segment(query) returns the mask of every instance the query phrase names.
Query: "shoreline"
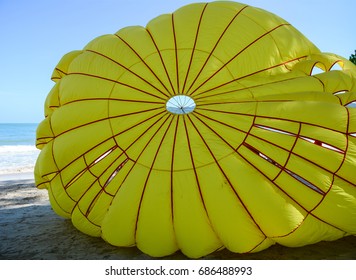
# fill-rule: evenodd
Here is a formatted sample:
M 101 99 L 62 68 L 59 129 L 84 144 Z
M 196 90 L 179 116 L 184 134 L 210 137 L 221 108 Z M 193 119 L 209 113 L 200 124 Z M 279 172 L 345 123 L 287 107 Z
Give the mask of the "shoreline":
M 33 179 L 18 180 L 0 180 L 0 260 L 121 260 L 185 260 L 189 259 L 180 252 L 161 258 L 154 258 L 144 254 L 135 247 L 125 248 L 112 246 L 100 238 L 88 236 L 80 232 L 72 225 L 71 221 L 63 218 L 54 213 L 48 201 L 48 195 L 46 190 L 40 190 L 35 187 Z M 261 252 L 248 254 L 241 254 L 233 253 L 225 249 L 200 258 L 204 260 L 356 260 L 356 236 L 348 236 L 341 239 L 329 242 L 325 241 L 303 247 L 291 248 L 275 245 Z
M 30 172 L 7 173 L 5 174 L 0 174 L 0 184 L 3 182 L 7 182 L 11 183 L 12 181 L 16 182 L 21 181 L 30 181 L 34 182 L 34 176 L 33 171 L 29 171 Z

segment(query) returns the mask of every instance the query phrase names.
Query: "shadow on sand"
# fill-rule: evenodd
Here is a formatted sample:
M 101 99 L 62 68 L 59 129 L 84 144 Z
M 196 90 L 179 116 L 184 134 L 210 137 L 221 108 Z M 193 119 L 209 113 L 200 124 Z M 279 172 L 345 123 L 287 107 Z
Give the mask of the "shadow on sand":
M 139 251 L 136 247 L 126 248 L 120 248 L 112 246 L 100 238 L 90 237 L 78 231 L 71 222 L 56 215 L 51 208 L 42 192 L 40 198 L 33 184 L 27 182 L 23 183 L 7 183 L 0 184 L 0 259 L 23 260 L 57 259 L 64 260 L 70 260 L 74 259 L 89 260 L 110 259 L 141 260 L 154 259 Z M 225 250 L 219 251 L 202 258 L 206 259 L 213 259 L 262 260 L 322 260 L 326 259 L 337 260 L 356 259 L 356 236 L 350 236 L 331 242 L 320 242 L 316 244 L 297 248 L 291 248 L 275 245 L 259 253 L 247 254 L 238 254 Z M 182 253 L 178 252 L 173 255 L 159 259 L 187 259 Z

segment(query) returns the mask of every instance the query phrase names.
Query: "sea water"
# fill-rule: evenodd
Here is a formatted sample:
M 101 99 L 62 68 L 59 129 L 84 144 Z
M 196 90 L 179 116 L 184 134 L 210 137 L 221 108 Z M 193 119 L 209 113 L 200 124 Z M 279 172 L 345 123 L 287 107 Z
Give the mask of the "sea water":
M 21 179 L 32 179 L 35 163 L 39 153 L 39 151 L 35 146 L 36 132 L 37 124 L 22 124 L 18 123 L 12 124 L 6 124 L 0 123 L 0 180 Z

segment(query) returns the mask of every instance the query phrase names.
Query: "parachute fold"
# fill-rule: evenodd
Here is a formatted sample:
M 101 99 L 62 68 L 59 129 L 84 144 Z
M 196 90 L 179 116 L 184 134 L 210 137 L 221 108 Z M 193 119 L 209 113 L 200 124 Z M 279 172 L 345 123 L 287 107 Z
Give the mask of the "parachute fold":
M 191 258 L 198 258 L 223 248 L 239 253 L 258 252 L 276 243 L 292 247 L 315 243 L 324 240 L 333 240 L 356 233 L 356 86 L 356 69 L 352 63 L 335 54 L 323 53 L 288 22 L 267 11 L 239 3 L 221 1 L 187 5 L 170 14 L 161 15 L 149 22 L 146 27 L 134 26 L 121 29 L 115 34 L 98 37 L 86 45 L 83 50 L 70 52 L 63 57 L 53 72 L 52 78 L 55 83 L 45 102 L 45 118 L 37 129 L 37 146 L 41 151 L 35 167 L 35 180 L 38 188 L 47 189 L 52 207 L 60 215 L 71 219 L 75 227 L 88 235 L 101 237 L 114 246 L 136 246 L 145 253 L 155 257 L 169 255 L 179 250 Z M 315 67 L 322 71 L 318 74 L 312 74 Z

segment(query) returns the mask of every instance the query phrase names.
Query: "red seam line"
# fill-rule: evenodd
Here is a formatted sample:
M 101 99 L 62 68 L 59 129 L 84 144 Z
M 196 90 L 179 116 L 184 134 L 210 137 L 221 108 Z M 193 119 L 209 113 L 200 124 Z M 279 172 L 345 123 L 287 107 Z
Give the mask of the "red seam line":
M 172 223 L 174 227 L 174 206 L 173 189 L 173 176 L 174 160 L 176 143 L 177 135 L 179 120 L 181 118 L 177 117 L 176 120 L 177 118 L 175 129 L 173 141 L 172 153 L 171 168 L 170 174 L 171 188 L 171 207 Z
M 83 154 L 83 159 L 87 167 L 80 172 L 75 176 L 75 177 L 85 173 L 87 170 L 95 179 L 82 194 L 78 200 L 76 201 L 72 198 L 69 195 L 67 191 L 71 185 L 67 184 L 67 188 L 65 188 L 65 191 L 70 198 L 74 201 L 75 201 L 75 204 L 72 210 L 72 214 L 77 204 L 78 206 L 80 202 L 91 188 L 92 188 L 97 181 L 100 187 L 100 191 L 99 191 L 91 202 L 87 209 L 86 214 L 82 213 L 87 217 L 90 214 L 91 208 L 94 201 L 98 196 L 100 194 L 103 192 L 112 197 L 113 200 L 114 196 L 106 191 L 100 183 L 99 178 L 104 174 L 106 170 L 105 170 L 98 176 L 97 176 L 91 172 L 90 167 L 91 169 L 92 164 L 88 165 L 84 155 Z M 118 158 L 117 158 L 107 167 L 109 168 L 115 163 Z M 124 153 L 122 153 L 119 157 L 123 154 Z
M 123 150 L 123 153 L 126 154 L 126 150 L 130 147 L 144 134 L 142 134 L 133 142 L 132 142 L 130 146 L 125 150 L 120 147 L 116 142 L 115 139 L 118 135 L 120 135 L 137 126 L 162 114 L 162 112 L 140 122 L 125 130 L 120 132 L 121 133 L 114 134 L 108 138 L 104 140 L 85 152 L 85 153 L 79 156 L 73 160 L 65 166 L 60 170 L 57 165 L 58 172 L 60 172 L 69 166 L 74 162 L 84 155 L 91 151 L 102 144 L 106 142 L 111 140 L 111 139 L 115 141 L 117 147 L 118 147 L 122 150 Z M 62 133 L 63 134 L 71 130 L 76 129 L 74 128 L 71 129 Z M 163 116 L 162 117 L 158 119 L 155 123 L 159 121 Z M 150 126 L 144 133 L 149 129 L 153 126 Z M 58 136 L 62 134 L 57 135 Z
M 55 70 L 63 74 L 63 75 L 67 75 L 68 73 L 63 71 L 63 70 L 60 69 L 56 67 Z M 60 79 L 62 78 L 57 76 L 55 77 L 53 78 L 55 79 Z
M 90 98 L 78 99 L 63 103 L 61 107 L 62 107 L 69 104 L 86 101 L 109 101 L 126 102 L 142 103 L 149 104 L 157 104 L 161 105 L 165 103 L 157 101 L 148 101 L 129 99 L 124 99 L 108 97 L 109 98 Z M 58 106 L 57 107 L 58 109 Z
M 349 145 L 349 140 L 347 135 L 346 140 L 346 147 L 342 162 L 340 164 L 337 170 L 333 173 L 333 177 L 332 182 L 326 194 L 323 198 L 310 212 L 314 211 L 321 203 L 330 191 L 333 185 L 335 180 L 335 176 L 347 182 L 347 181 L 336 174 L 341 168 L 343 165 L 346 159 L 347 152 Z M 345 109 L 346 109 L 348 118 L 347 119 L 347 128 L 346 135 L 348 134 L 350 122 L 350 115 L 349 110 L 346 106 Z M 351 185 L 355 186 L 354 184 Z
M 266 116 L 262 115 L 259 115 L 256 117 L 260 118 L 278 120 L 287 121 L 289 122 L 305 124 L 305 125 L 312 126 L 325 129 L 331 131 L 344 134 L 343 132 L 338 130 L 316 124 L 315 124 L 293 120 L 277 117 Z M 242 113 L 225 111 L 219 110 L 209 109 L 203 108 L 199 108 L 199 110 L 213 112 L 221 113 L 226 114 L 230 114 L 244 116 L 248 116 L 253 117 L 256 115 L 252 114 Z
M 276 144 L 265 139 L 255 135 L 251 133 L 250 134 L 251 136 L 256 138 L 269 144 L 287 152 L 308 162 L 311 163 L 321 169 L 322 169 L 327 172 L 331 174 L 334 172 L 330 170 L 329 170 L 314 162 L 308 159 L 303 156 L 296 153 L 291 150 L 285 148 Z M 297 135 L 293 135 L 293 137 L 297 137 Z M 296 138 L 297 140 L 302 138 Z M 274 180 L 277 178 L 273 179 Z M 289 157 L 288 158 L 289 160 Z
M 172 30 L 173 37 L 174 41 L 175 59 L 176 71 L 176 77 L 177 89 L 177 93 L 180 94 L 180 90 L 179 73 L 179 65 L 178 54 L 177 41 L 175 29 L 174 20 L 174 14 L 171 14 Z
M 101 53 L 97 52 L 93 50 L 86 50 L 86 52 L 90 52 L 100 56 L 106 59 L 123 68 L 128 72 L 135 76 L 149 85 L 156 90 L 167 97 L 169 97 L 169 96 L 151 83 L 145 79 L 140 75 L 134 72 L 127 67 L 121 63 Z M 160 83 L 163 87 L 167 90 L 167 89 L 163 83 L 149 66 L 145 63 L 143 59 L 139 56 L 140 59 Z M 127 45 L 128 45 L 124 40 L 120 37 L 121 40 Z M 134 54 L 138 55 L 137 53 Z
M 316 216 L 312 213 L 311 212 L 312 210 L 309 211 L 304 207 L 300 204 L 292 197 L 287 193 L 278 185 L 274 182 L 273 182 L 262 172 L 255 166 L 249 161 L 241 154 L 237 151 L 238 154 L 249 164 L 254 168 L 257 170 L 274 185 L 293 201 L 299 206 L 306 212 L 306 215 L 304 219 L 309 215 L 313 216 L 314 217 L 322 222 L 335 228 L 339 230 L 343 231 L 336 226 L 329 223 Z M 293 232 L 294 231 L 282 236 L 287 236 Z M 322 199 L 326 197 L 324 196 L 323 196 Z M 269 237 L 272 238 L 274 237 Z
M 259 37 L 257 38 L 246 46 L 234 56 L 229 60 L 208 78 L 199 86 L 193 90 L 190 94 L 192 96 L 193 96 L 195 92 L 199 89 L 216 75 L 231 62 L 243 52 L 259 40 L 270 33 L 281 27 L 290 25 L 291 24 L 283 23 L 285 24 L 281 24 L 275 27 L 269 31 L 263 34 Z M 285 63 L 281 64 L 279 65 L 284 65 Z M 275 67 L 274 65 L 271 69 Z M 257 73 L 261 71 L 256 72 Z M 248 6 L 244 7 L 245 8 Z M 251 75 L 246 75 L 249 76 Z
M 77 207 L 80 212 L 83 216 L 88 222 L 96 227 L 98 227 L 100 229 L 101 227 L 90 220 L 83 212 L 80 208 L 78 204 Z M 73 210 L 74 212 L 74 207 Z
M 307 213 L 310 212 L 304 207 L 297 201 L 292 197 L 282 188 L 274 182 L 271 181 L 264 173 L 245 157 L 237 150 L 236 153 L 247 163 L 253 168 L 255 169 L 263 176 L 269 181 L 277 188 L 293 201 Z
M 166 136 L 169 130 L 170 129 L 174 118 L 172 116 L 168 116 L 166 119 L 157 130 L 147 144 L 144 149 L 148 146 L 151 141 L 157 134 L 170 117 L 170 119 L 171 119 L 165 132 L 160 142 L 156 152 L 153 159 L 149 172 L 146 179 L 139 203 L 138 212 L 136 217 L 135 230 L 135 240 L 136 238 L 137 230 L 139 219 L 141 207 L 143 199 L 146 189 L 149 178 L 153 169 L 154 163 L 155 165 L 156 160 Z M 171 212 L 172 216 L 172 221 L 173 221 L 173 212 Z M 172 210 L 172 206 L 171 204 L 171 208 Z M 172 222 L 172 226 L 173 226 L 173 222 Z M 172 193 L 171 196 L 172 198 Z M 171 202 L 172 204 L 172 199 Z
M 285 162 L 283 166 L 281 166 L 280 170 L 276 176 L 275 176 L 273 180 L 270 180 L 273 182 L 279 177 L 281 173 L 285 170 L 286 166 L 287 165 L 292 154 L 294 154 L 293 151 L 293 150 L 295 147 L 299 138 L 302 126 L 300 123 L 299 126 L 298 130 L 297 135 L 294 135 L 295 139 L 294 138 L 294 142 L 290 150 L 285 149 L 288 153 L 287 160 L 286 158 Z M 278 145 L 272 144 L 275 145 L 276 147 L 280 147 Z M 265 141 L 268 142 L 270 141 Z
M 201 23 L 206 9 L 208 5 L 208 3 L 206 3 L 201 13 L 200 18 L 198 23 L 196 32 L 195 37 L 195 39 L 191 55 L 188 67 L 186 71 L 186 75 L 183 86 L 182 93 L 184 93 L 186 85 L 190 71 L 193 60 L 199 35 Z
M 252 136 L 263 141 L 279 148 L 289 153 L 290 152 L 291 152 L 291 154 L 304 160 L 310 163 L 311 163 L 321 169 L 331 174 L 332 174 L 336 173 L 332 171 L 327 169 L 316 163 L 308 159 L 303 156 L 293 152 L 293 151 L 289 151 L 289 150 L 285 148 L 260 137 L 253 134 L 249 134 Z M 340 177 L 339 175 L 335 174 L 336 177 L 338 177 L 351 185 L 356 187 L 356 185 L 353 183 L 345 179 Z M 341 154 L 346 154 L 346 150 L 345 153 L 343 153 Z M 304 139 L 299 138 L 299 139 L 303 140 Z M 276 179 L 275 177 L 274 181 Z
M 136 240 L 137 229 L 140 215 L 140 214 L 143 198 L 145 193 L 148 182 L 159 152 L 161 148 L 163 142 L 170 127 L 172 123 L 173 119 L 172 117 L 168 115 L 167 117 L 157 129 L 155 132 L 143 148 L 142 151 L 137 159 L 138 160 L 139 158 L 143 153 L 146 149 L 150 143 L 156 136 L 161 129 L 166 123 L 169 118 L 171 118 L 171 120 L 158 146 L 155 154 L 150 168 L 145 181 L 141 195 L 138 207 L 137 215 L 136 216 L 135 229 L 135 233 L 134 235 Z
M 254 72 L 237 78 L 229 81 L 223 84 L 221 84 L 215 87 L 201 92 L 195 95 L 194 98 L 203 94 L 207 92 L 215 90 L 222 87 L 240 80 L 260 73 L 271 69 L 276 68 L 300 59 L 307 57 L 308 56 L 300 56 L 302 57 L 295 58 L 288 61 L 283 62 L 279 64 L 274 65 L 267 68 L 262 69 Z M 215 74 L 214 75 L 207 79 L 204 83 L 208 82 Z M 241 89 L 239 90 L 244 90 L 245 88 Z M 197 90 L 196 88 L 195 92 Z M 262 85 L 257 85 L 260 86 Z
M 197 185 L 202 204 L 204 208 L 204 210 L 209 221 L 211 230 L 215 233 L 215 235 L 220 241 L 222 243 L 219 236 L 215 230 L 210 218 L 209 213 L 206 207 L 206 206 L 202 192 L 198 174 L 195 166 L 194 158 L 190 143 L 190 139 L 186 122 L 184 115 L 183 118 L 184 125 L 187 139 L 190 156 Z M 200 133 L 195 126 L 189 116 L 187 116 L 191 123 L 194 127 L 200 136 L 201 136 Z
M 126 153 L 128 149 L 132 147 L 136 141 L 138 141 L 140 138 L 142 136 L 149 130 L 153 128 L 158 122 L 162 120 L 164 116 L 162 116 L 151 125 L 136 138 L 124 151 Z M 147 147 L 148 146 L 148 142 L 145 147 L 142 150 L 135 160 L 131 159 L 134 163 L 130 170 L 127 174 L 123 181 L 122 181 L 121 185 L 125 182 L 131 171 L 134 168 L 138 161 L 141 156 Z M 168 119 L 170 116 L 170 114 L 169 114 L 165 121 L 162 123 L 165 123 Z M 115 196 L 117 192 L 118 192 L 121 187 L 120 185 L 120 187 L 116 192 L 114 196 Z
M 201 74 L 207 64 L 207 63 L 217 47 L 223 37 L 233 22 L 242 11 L 248 7 L 249 6 L 245 6 L 240 10 L 238 11 L 236 15 L 232 18 L 221 34 L 214 46 L 212 50 L 210 51 L 208 56 L 197 75 L 193 81 L 188 89 L 188 92 L 191 92 L 190 91 L 197 80 Z M 199 86 L 199 87 L 189 94 L 191 96 L 193 95 L 195 91 L 201 87 L 205 82 L 204 83 Z M 221 69 L 219 69 L 213 76 L 218 73 Z M 207 79 L 210 80 L 210 79 L 212 76 L 211 77 Z M 223 68 L 225 66 L 224 64 Z
M 67 76 L 74 75 L 78 75 L 95 78 L 107 81 L 124 86 L 132 89 L 146 94 L 151 96 L 162 100 L 165 101 L 165 98 L 158 96 L 149 92 L 135 87 L 131 85 L 120 82 L 116 80 L 111 79 L 104 77 L 86 73 L 76 72 L 72 72 L 67 75 Z
M 164 69 L 169 82 L 171 87 L 172 92 L 169 92 L 168 88 L 167 90 L 170 95 L 171 96 L 176 94 L 173 84 L 170 77 L 169 73 L 165 64 L 164 61 L 162 54 L 153 36 L 148 29 L 145 29 L 149 35 L 156 49 L 161 61 L 162 65 Z
M 248 132 L 244 131 L 243 130 L 238 128 L 225 123 L 216 119 L 214 119 L 203 114 L 197 111 L 193 112 L 196 113 L 193 115 L 199 115 L 209 120 L 220 124 L 235 130 L 242 133 L 246 133 Z
M 190 142 L 190 139 L 186 122 L 185 118 L 183 115 L 183 120 L 185 131 L 190 157 L 190 158 L 192 165 L 198 189 L 202 204 L 204 208 L 206 214 L 210 222 L 210 220 L 209 215 L 206 207 L 202 192 L 198 175 L 196 169 L 193 153 Z
M 155 72 L 153 70 L 144 60 L 132 46 L 121 37 L 116 34 L 114 35 L 127 45 L 144 64 L 156 78 L 165 89 L 166 89 L 168 93 L 169 91 L 164 84 L 159 78 Z M 167 97 L 169 97 L 168 95 L 160 91 L 163 94 Z
M 264 236 L 267 236 L 260 227 L 250 212 L 245 204 L 240 197 L 237 192 L 234 188 L 231 182 L 225 173 L 223 169 L 220 165 L 218 161 L 203 137 L 198 129 L 195 125 L 193 121 L 191 120 L 189 116 L 188 117 L 189 119 L 192 124 L 197 132 L 204 143 L 207 149 L 208 149 L 216 164 L 225 178 L 228 182 L 232 191 L 234 192 L 237 199 L 238 199 L 242 206 L 245 210 L 248 215 L 254 223 L 256 226 Z

